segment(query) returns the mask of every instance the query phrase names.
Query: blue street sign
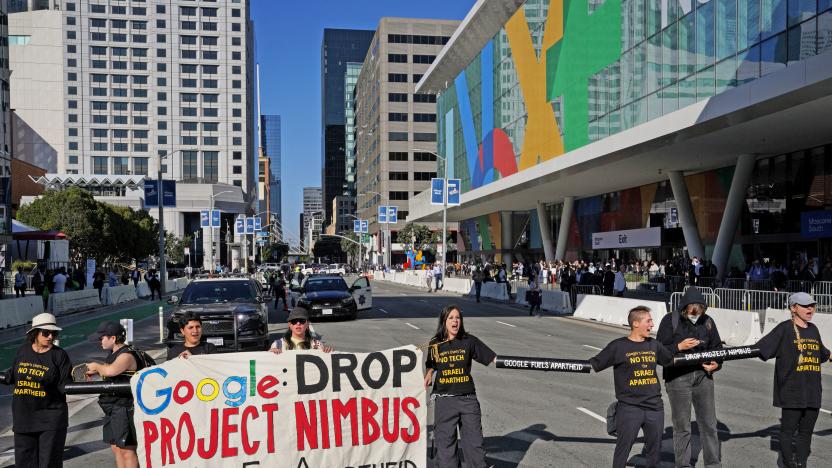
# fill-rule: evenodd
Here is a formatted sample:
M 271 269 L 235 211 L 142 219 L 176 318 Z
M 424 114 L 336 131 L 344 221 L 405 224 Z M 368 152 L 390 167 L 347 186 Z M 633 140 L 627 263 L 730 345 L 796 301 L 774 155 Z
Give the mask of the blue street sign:
M 267 231 L 258 231 L 256 236 L 260 238 L 269 237 L 269 232 Z
M 444 179 L 440 178 L 431 178 L 431 205 L 443 205 L 443 195 Z
M 176 180 L 162 180 L 162 191 L 163 207 L 176 207 Z
M 379 206 L 378 209 L 378 218 L 377 222 L 381 224 L 385 224 L 388 222 L 387 219 L 387 206 Z
M 246 218 L 245 219 L 245 227 L 246 225 L 245 233 L 248 234 L 254 234 L 254 229 L 255 225 L 254 218 L 252 217 L 248 217 Z
M 258 232 L 262 230 L 262 219 L 259 217 L 255 217 L 254 220 L 254 229 L 257 233 Z
M 245 217 L 242 215 L 240 215 L 236 218 L 235 223 L 235 233 L 238 235 L 244 235 L 245 233 Z
M 394 224 L 398 222 L 397 217 L 397 207 L 395 206 L 388 206 L 388 223 Z
M 353 232 L 356 233 L 360 233 L 361 231 L 361 220 L 357 219 L 354 220 Z
M 200 224 L 202 228 L 206 228 L 210 227 L 210 218 L 209 211 L 207 210 L 202 210 L 200 213 L 201 217 L 200 218 Z
M 448 197 L 447 204 L 450 206 L 456 206 L 460 204 L 461 188 L 461 179 L 448 179 Z
M 832 237 L 832 210 L 827 210 L 823 211 L 809 211 L 801 213 L 801 237 L 805 239 L 814 239 Z
M 221 214 L 220 210 L 213 210 L 211 214 L 211 227 L 217 228 L 221 227 Z
M 360 232 L 363 233 L 368 233 L 369 221 L 367 220 L 360 220 Z
M 145 179 L 144 185 L 145 208 L 158 207 L 158 180 L 154 179 Z M 163 199 L 164 207 L 176 207 L 176 180 L 163 180 Z

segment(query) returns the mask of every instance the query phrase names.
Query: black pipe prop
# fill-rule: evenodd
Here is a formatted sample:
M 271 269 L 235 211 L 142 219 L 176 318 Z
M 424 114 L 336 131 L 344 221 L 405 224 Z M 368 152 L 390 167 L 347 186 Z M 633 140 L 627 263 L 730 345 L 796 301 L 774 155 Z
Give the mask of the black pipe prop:
M 97 382 L 74 382 L 65 384 L 64 391 L 67 394 L 100 394 L 118 396 L 131 396 L 131 387 L 129 382 L 113 382 L 99 381 Z
M 532 357 L 502 356 L 496 356 L 496 368 L 548 371 L 576 373 L 590 373 L 591 367 L 589 361 L 585 360 L 559 359 L 550 358 Z
M 682 366 L 699 364 L 709 362 L 717 362 L 753 358 L 760 356 L 760 350 L 757 348 L 745 346 L 747 347 L 734 347 L 708 351 L 674 355 L 671 366 Z

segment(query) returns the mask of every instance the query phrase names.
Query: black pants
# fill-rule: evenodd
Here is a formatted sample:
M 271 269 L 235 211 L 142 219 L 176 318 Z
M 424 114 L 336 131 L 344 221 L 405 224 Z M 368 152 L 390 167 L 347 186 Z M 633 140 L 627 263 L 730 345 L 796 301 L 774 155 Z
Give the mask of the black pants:
M 619 402 L 616 414 L 616 423 L 617 437 L 613 460 L 613 468 L 625 468 L 631 448 L 634 444 L 640 430 L 643 431 L 645 443 L 643 453 L 645 457 L 646 468 L 658 468 L 660 464 L 661 439 L 664 428 L 664 410 L 649 410 Z
M 475 282 L 476 297 L 476 301 L 479 302 L 480 302 L 481 291 L 482 287 L 482 282 Z
M 486 468 L 485 453 L 483 445 L 483 440 L 480 405 L 475 394 L 470 395 L 441 397 L 436 398 L 434 418 L 435 424 L 434 435 L 437 449 L 436 468 L 456 468 L 460 466 L 457 447 L 457 426 L 461 437 L 459 441 L 467 466 L 471 468 Z
M 790 409 L 784 408 L 782 410 L 780 437 L 780 449 L 784 465 L 791 466 L 793 456 L 796 461 L 805 465 L 810 454 L 811 441 L 812 435 L 819 413 L 819 408 Z
M 63 452 L 68 428 L 64 427 L 57 430 L 31 433 L 14 433 L 15 466 L 19 468 L 58 468 L 63 466 Z
M 281 290 L 279 289 L 276 294 L 275 297 L 275 306 L 274 304 L 275 309 L 278 309 L 278 306 L 281 299 L 283 300 L 284 308 L 284 309 L 288 309 L 287 297 L 286 296 L 285 290 Z

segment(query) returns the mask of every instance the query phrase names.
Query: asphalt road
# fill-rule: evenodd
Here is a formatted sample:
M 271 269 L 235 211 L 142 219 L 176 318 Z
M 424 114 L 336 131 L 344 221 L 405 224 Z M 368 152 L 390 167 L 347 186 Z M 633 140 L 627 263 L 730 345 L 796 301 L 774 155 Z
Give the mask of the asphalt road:
M 498 369 L 476 365 L 473 373 L 483 414 L 483 428 L 489 464 L 498 467 L 602 467 L 611 465 L 614 439 L 606 434 L 602 416 L 614 396 L 611 370 L 598 374 L 566 374 Z M 362 313 L 358 321 L 332 321 L 316 323 L 315 330 L 339 350 L 363 352 L 409 344 L 425 344 L 436 329 L 439 310 L 451 302 L 462 307 L 466 329 L 476 335 L 499 354 L 585 359 L 592 356 L 609 341 L 626 334 L 625 330 L 562 317 L 529 317 L 526 309 L 492 302 L 479 303 L 443 293 L 431 293 L 389 283 L 373 282 L 373 310 Z M 770 404 L 774 365 L 757 360 L 731 361 L 716 375 L 717 411 L 724 467 L 777 467 L 779 411 Z M 70 404 L 70 429 L 65 456 L 66 467 L 114 466 L 109 448 L 101 442 L 101 413 L 94 398 L 75 398 Z M 817 423 L 810 466 L 825 466 L 832 458 L 832 420 L 828 411 L 824 411 Z M 158 349 L 158 325 L 154 316 L 136 324 L 138 345 L 145 349 Z M 673 467 L 669 406 L 665 398 L 666 414 L 662 454 L 663 466 Z M 81 343 L 69 349 L 73 361 L 102 354 L 93 344 Z M 0 435 L 0 467 L 13 463 L 10 432 Z M 824 410 L 832 409 L 832 366 L 824 369 Z M 640 438 L 631 454 L 630 464 L 642 466 Z M 0 397 L 0 413 L 9 414 L 9 399 Z M 275 322 L 285 321 L 285 312 L 272 313 Z M 701 452 L 695 438 L 694 449 L 699 458 L 697 466 L 702 466 Z M 273 331 L 277 333 L 286 328 L 278 324 Z

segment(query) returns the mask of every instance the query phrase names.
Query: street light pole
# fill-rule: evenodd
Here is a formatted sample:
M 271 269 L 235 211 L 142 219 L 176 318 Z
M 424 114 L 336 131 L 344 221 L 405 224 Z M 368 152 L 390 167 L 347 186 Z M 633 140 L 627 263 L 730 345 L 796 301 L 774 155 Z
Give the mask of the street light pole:
M 210 266 L 209 273 L 213 273 L 215 268 L 214 241 L 213 213 L 215 204 L 215 198 L 223 194 L 228 193 L 232 193 L 232 190 L 226 190 L 220 192 L 216 194 L 212 194 L 209 196 L 210 200 L 209 220 L 210 242 Z
M 179 149 L 159 156 L 159 160 L 157 176 L 157 194 L 159 225 L 159 264 L 160 288 L 161 294 L 166 294 L 166 257 L 165 252 L 166 248 L 165 241 L 165 234 L 163 212 L 163 183 L 162 160 L 178 152 L 190 150 L 192 149 Z
M 360 228 L 358 233 L 359 243 L 359 254 L 357 266 L 360 273 L 362 265 L 363 259 L 363 235 Z M 346 214 L 345 216 L 354 218 L 359 221 L 359 228 L 362 220 L 358 216 L 350 214 Z
M 442 226 L 442 255 L 441 259 L 442 275 L 443 280 L 446 273 L 447 246 L 446 242 L 447 234 L 447 218 L 448 196 L 448 168 L 449 164 L 448 159 L 432 151 L 421 149 L 414 149 L 415 151 L 426 152 L 432 154 L 439 159 L 444 161 L 443 192 L 443 208 L 442 213 L 443 217 Z
M 376 194 L 380 196 L 382 200 L 382 203 L 386 206 L 385 210 L 387 213 L 387 221 L 385 224 L 385 229 L 386 230 L 382 231 L 385 238 L 385 242 L 384 261 L 385 265 L 389 267 L 391 262 L 392 255 L 391 248 L 390 230 L 389 215 L 389 201 L 385 195 L 379 192 L 367 190 L 365 190 L 365 194 L 371 193 L 372 194 Z

